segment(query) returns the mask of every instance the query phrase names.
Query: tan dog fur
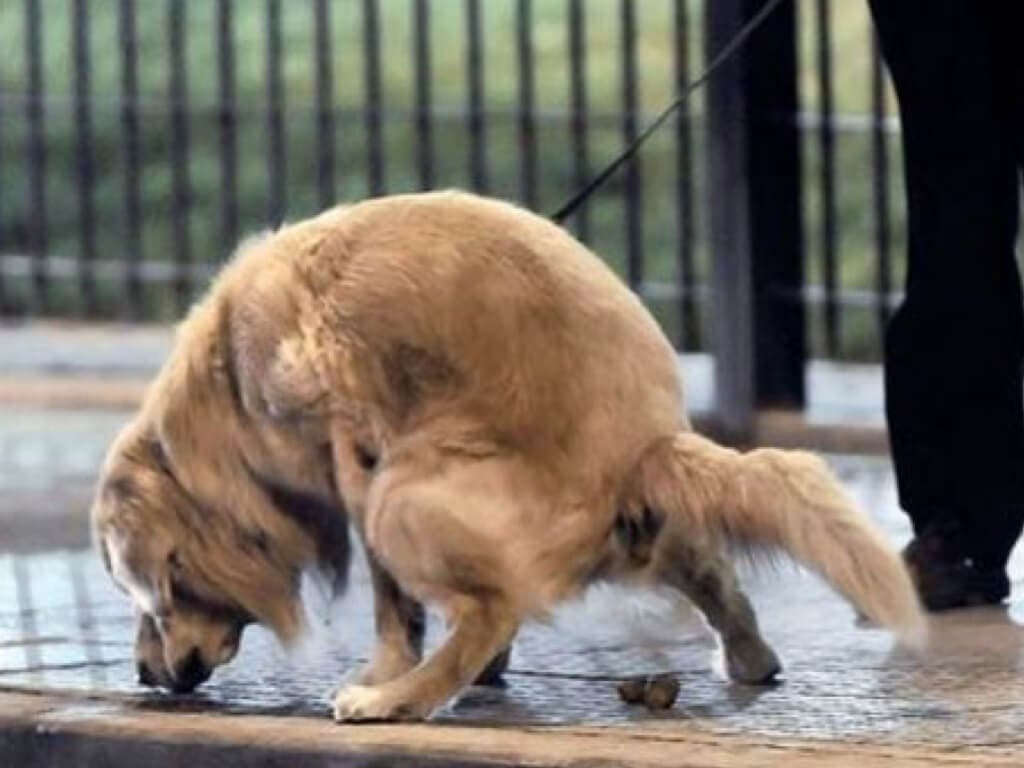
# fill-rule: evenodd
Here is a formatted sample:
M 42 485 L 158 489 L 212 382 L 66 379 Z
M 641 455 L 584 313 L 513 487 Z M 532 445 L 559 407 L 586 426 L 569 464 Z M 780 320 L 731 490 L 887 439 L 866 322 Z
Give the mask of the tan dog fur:
M 184 658 L 197 652 L 206 671 L 231 656 L 243 623 L 261 620 L 287 639 L 301 628 L 296 579 L 302 570 L 326 565 L 343 574 L 348 550 L 335 531 L 333 547 L 316 546 L 347 509 L 370 554 L 377 604 L 378 650 L 357 683 L 339 693 L 334 714 L 342 720 L 425 718 L 469 684 L 511 641 L 518 626 L 603 578 L 672 584 L 691 598 L 721 636 L 731 676 L 756 683 L 779 671 L 724 553 L 727 542 L 780 549 L 819 572 L 871 618 L 909 640 L 921 637 L 924 624 L 912 586 L 900 560 L 845 496 L 822 462 L 806 453 L 770 450 L 739 454 L 692 433 L 686 417 L 675 352 L 642 304 L 601 261 L 559 227 L 511 205 L 455 192 L 388 197 L 338 209 L 246 243 L 179 329 L 175 350 L 139 414 L 111 450 L 94 506 L 95 531 L 115 577 L 152 621 L 138 652 L 158 683 L 175 687 Z M 451 626 L 446 643 L 421 663 L 422 602 L 439 605 Z M 173 580 L 192 602 L 174 598 Z M 178 637 L 177 627 L 207 626 Z

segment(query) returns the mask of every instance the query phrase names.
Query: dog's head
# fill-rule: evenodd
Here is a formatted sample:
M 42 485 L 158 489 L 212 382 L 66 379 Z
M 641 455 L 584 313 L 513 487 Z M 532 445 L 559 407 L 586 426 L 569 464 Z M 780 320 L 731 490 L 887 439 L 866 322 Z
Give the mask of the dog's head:
M 238 589 L 233 574 L 226 570 L 257 555 L 261 543 L 255 536 L 251 541 L 252 551 L 244 552 L 226 545 L 218 525 L 183 488 L 156 434 L 134 423 L 127 428 L 110 453 L 94 502 L 93 519 L 96 542 L 113 580 L 131 599 L 139 617 L 135 652 L 140 682 L 181 691 L 190 690 L 207 678 L 213 668 L 230 660 L 236 653 L 244 626 L 259 619 L 247 590 Z M 272 617 L 283 633 L 290 633 L 294 610 L 280 606 Z M 287 599 L 280 595 L 267 594 L 267 599 Z M 266 604 L 259 607 L 259 612 L 267 614 Z
M 183 324 L 174 354 L 152 389 L 142 410 L 112 445 L 98 483 L 92 511 L 94 538 L 112 578 L 131 597 L 139 617 L 135 654 L 141 683 L 189 691 L 236 654 L 244 627 L 251 623 L 265 624 L 285 643 L 296 637 L 304 625 L 299 585 L 304 569 L 320 570 L 337 591 L 343 586 L 349 556 L 347 523 L 333 475 L 330 447 L 315 418 L 304 424 L 283 406 L 290 403 L 278 393 L 298 377 L 292 365 L 276 377 L 266 373 L 287 346 L 273 342 L 270 356 L 260 346 L 271 333 L 229 309 L 229 302 L 209 300 Z M 261 298 L 261 308 L 273 304 Z
M 187 474 L 179 470 L 157 435 L 142 421 L 129 425 L 111 450 L 99 484 L 92 512 L 95 541 L 114 581 L 131 599 L 139 617 L 135 653 L 140 682 L 186 692 L 206 680 L 214 668 L 231 660 L 237 652 L 243 629 L 252 622 L 267 625 L 286 644 L 302 630 L 303 614 L 299 591 L 302 569 L 319 568 L 338 590 L 343 586 L 349 553 L 344 512 L 315 497 L 290 491 L 253 477 L 227 478 L 217 507 L 197 496 L 185 486 Z

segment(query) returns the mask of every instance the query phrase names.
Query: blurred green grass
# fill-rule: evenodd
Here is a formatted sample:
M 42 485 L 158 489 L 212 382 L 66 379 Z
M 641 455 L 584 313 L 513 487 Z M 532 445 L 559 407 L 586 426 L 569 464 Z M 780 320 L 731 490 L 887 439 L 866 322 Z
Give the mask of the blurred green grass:
M 207 0 L 186 2 L 186 49 L 189 113 L 190 233 L 194 260 L 213 264 L 228 256 L 221 247 L 216 4 Z M 143 258 L 154 261 L 171 260 L 171 174 L 167 2 L 138 2 L 140 130 L 142 164 Z M 70 2 L 42 0 L 47 159 L 46 174 L 50 254 L 75 259 L 79 255 Z M 91 0 L 89 18 L 98 254 L 101 259 L 124 259 L 124 159 L 120 109 L 120 47 L 115 0 Z M 265 227 L 270 191 L 267 166 L 265 2 L 238 0 L 233 4 L 239 164 L 237 182 L 240 232 Z M 569 71 L 567 2 L 534 0 L 533 15 L 540 211 L 550 212 L 572 192 L 568 118 Z M 26 252 L 28 212 L 25 21 L 23 3 L 0 2 L 0 43 L 5 57 L 0 73 L 0 254 Z M 316 211 L 316 138 L 312 0 L 282 1 L 288 219 L 298 219 Z M 469 186 L 465 3 L 436 0 L 430 3 L 436 186 Z M 487 0 L 482 4 L 488 177 L 492 194 L 517 199 L 520 160 L 515 113 L 517 94 L 514 0 Z M 365 103 L 362 2 L 337 0 L 331 3 L 337 198 L 351 201 L 367 194 L 367 136 L 361 111 Z M 416 190 L 413 36 L 410 0 L 380 0 L 386 185 L 389 191 Z M 838 245 L 843 289 L 870 290 L 875 277 L 870 135 L 841 129 L 836 136 Z M 598 168 L 621 148 L 619 0 L 586 0 L 586 69 L 589 105 L 589 154 L 592 168 Z M 647 277 L 653 281 L 675 281 L 678 237 L 674 133 L 663 129 L 642 151 L 642 208 Z M 832 2 L 834 100 L 838 113 L 865 114 L 870 104 L 869 26 L 865 2 Z M 637 2 L 639 102 L 646 117 L 658 111 L 673 95 L 672 0 Z M 622 177 L 613 178 L 591 203 L 591 244 L 620 272 L 625 264 Z M 805 231 L 808 281 L 820 281 L 822 256 L 818 136 L 809 130 L 803 142 Z M 874 309 L 849 307 L 842 312 L 841 357 L 876 360 L 880 350 Z M 702 100 L 693 101 L 697 278 L 708 275 Z M 820 100 L 815 64 L 815 21 L 813 0 L 795 0 L 799 9 L 802 110 L 813 114 Z M 889 138 L 896 286 L 902 271 L 903 216 L 898 140 Z M 147 309 L 154 320 L 175 316 L 168 285 L 147 288 Z M 72 315 L 79 310 L 72 280 L 54 281 L 53 312 Z M 677 301 L 659 298 L 650 304 L 672 338 L 681 338 Z M 116 317 L 124 305 L 122 285 L 110 282 L 99 285 L 102 314 Z M 689 0 L 692 73 L 701 63 L 700 1 Z M 813 306 L 808 316 L 813 355 L 823 355 L 821 313 Z M 8 278 L 7 292 L 16 306 L 29 307 L 28 280 Z M 702 348 L 707 346 L 707 316 L 698 331 Z

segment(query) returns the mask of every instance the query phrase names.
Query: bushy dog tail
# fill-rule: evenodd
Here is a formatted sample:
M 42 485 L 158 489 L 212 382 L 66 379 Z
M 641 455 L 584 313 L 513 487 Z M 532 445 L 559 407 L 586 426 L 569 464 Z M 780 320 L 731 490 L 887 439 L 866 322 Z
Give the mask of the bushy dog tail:
M 637 478 L 645 504 L 665 515 L 665 526 L 681 525 L 747 547 L 778 550 L 816 571 L 872 621 L 893 631 L 904 644 L 920 647 L 926 640 L 926 625 L 914 587 L 902 560 L 865 515 L 856 508 L 822 460 L 806 452 L 760 448 L 744 454 L 721 446 L 692 432 L 681 432 L 652 446 L 641 461 Z

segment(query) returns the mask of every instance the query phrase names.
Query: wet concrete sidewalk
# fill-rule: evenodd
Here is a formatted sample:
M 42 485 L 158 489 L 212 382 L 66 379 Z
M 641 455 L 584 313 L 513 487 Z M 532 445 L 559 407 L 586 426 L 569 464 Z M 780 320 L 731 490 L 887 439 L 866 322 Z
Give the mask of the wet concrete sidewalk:
M 8 534 L 0 540 L 0 765 L 355 765 L 378 764 L 465 765 L 781 765 L 1024 765 L 1024 602 L 1019 599 L 1024 562 L 1015 561 L 1018 603 L 1003 609 L 977 609 L 935 619 L 933 648 L 920 658 L 895 649 L 886 634 L 857 624 L 853 611 L 812 576 L 792 569 L 745 576 L 767 636 L 785 661 L 784 680 L 765 688 L 732 685 L 711 663 L 713 647 L 700 623 L 669 597 L 599 591 L 560 612 L 550 625 L 527 627 L 517 640 L 505 689 L 474 689 L 429 725 L 338 727 L 327 719 L 332 694 L 370 649 L 372 613 L 365 568 L 360 559 L 348 596 L 332 607 L 309 585 L 311 632 L 300 651 L 286 655 L 261 629 L 248 630 L 240 656 L 191 697 L 174 697 L 141 689 L 135 682 L 130 609 L 80 535 L 85 523 L 68 517 L 51 532 L 67 549 L 17 546 L 22 529 L 37 543 L 61 516 L 25 506 L 20 519 L 41 517 L 41 525 L 21 526 L 8 508 Z M 5 427 L 20 445 L 48 444 L 34 429 L 64 435 L 62 455 L 0 450 L 0 491 L 44 489 L 74 481 L 87 488 L 95 457 L 125 414 L 24 412 L 21 431 Z M 907 537 L 886 459 L 834 456 L 831 461 L 860 501 L 899 543 Z M 682 683 L 678 702 L 671 711 L 652 713 L 619 702 L 614 683 L 625 676 L 668 672 Z M 33 505 L 44 495 L 22 497 Z

